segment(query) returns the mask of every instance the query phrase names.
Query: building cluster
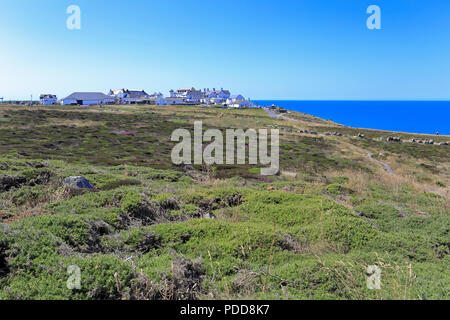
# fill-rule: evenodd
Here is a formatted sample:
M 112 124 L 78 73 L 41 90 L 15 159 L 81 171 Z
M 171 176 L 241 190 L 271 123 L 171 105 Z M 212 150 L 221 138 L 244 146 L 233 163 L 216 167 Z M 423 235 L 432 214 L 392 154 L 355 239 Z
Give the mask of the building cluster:
M 168 105 L 193 105 L 216 106 L 221 106 L 231 108 L 252 108 L 257 107 L 250 99 L 246 99 L 240 94 L 232 95 L 229 90 L 220 89 L 220 90 L 205 88 L 202 90 L 197 90 L 193 87 L 169 91 L 169 97 L 164 97 L 163 93 L 157 92 L 149 94 L 143 90 L 117 89 L 111 90 L 106 94 L 99 92 L 75 92 L 64 98 L 58 101 L 56 95 L 50 94 L 42 94 L 40 97 L 40 103 L 44 105 L 52 105 L 56 104 L 69 105 L 82 105 L 131 104 Z

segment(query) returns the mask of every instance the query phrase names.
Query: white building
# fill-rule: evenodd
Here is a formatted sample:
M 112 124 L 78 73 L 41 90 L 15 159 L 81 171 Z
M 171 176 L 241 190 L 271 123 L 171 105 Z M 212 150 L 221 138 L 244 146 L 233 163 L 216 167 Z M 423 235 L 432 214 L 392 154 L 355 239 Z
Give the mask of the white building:
M 229 105 L 237 101 L 245 100 L 244 96 L 243 96 L 239 94 L 235 95 L 231 95 L 226 101 L 227 105 Z
M 52 105 L 57 103 L 57 97 L 56 95 L 48 94 L 41 94 L 40 97 L 40 104 L 45 105 Z
M 253 108 L 255 107 L 253 103 L 249 100 L 237 100 L 229 104 L 228 105 L 229 108 L 239 108 L 237 109 L 246 108 Z
M 222 87 L 220 90 L 216 90 L 214 87 L 211 91 L 208 87 L 208 89 L 205 88 L 202 93 L 202 97 L 201 102 L 205 104 L 213 104 L 217 105 L 221 104 L 225 104 L 227 99 L 230 97 L 230 91 L 228 90 L 224 90 Z
M 187 103 L 198 103 L 202 100 L 203 95 L 201 90 L 196 90 L 196 89 L 192 87 L 193 88 L 185 88 L 179 89 L 176 91 L 172 90 L 168 91 L 170 92 L 170 98 L 182 98 Z
M 115 90 L 110 90 L 108 94 L 109 96 L 114 97 L 117 102 L 121 104 L 132 104 L 136 102 L 134 101 L 148 99 L 150 96 L 143 90 L 137 90 L 121 89 L 117 89 Z
M 63 105 L 91 105 L 110 104 L 115 102 L 114 97 L 106 95 L 102 93 L 94 92 L 75 92 L 61 100 Z

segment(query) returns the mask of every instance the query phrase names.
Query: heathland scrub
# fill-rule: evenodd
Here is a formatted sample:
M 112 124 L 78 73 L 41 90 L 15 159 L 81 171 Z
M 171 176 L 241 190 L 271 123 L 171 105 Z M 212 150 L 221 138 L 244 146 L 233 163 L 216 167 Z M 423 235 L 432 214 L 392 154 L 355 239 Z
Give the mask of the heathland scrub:
M 259 140 L 257 131 L 253 129 L 249 129 L 245 131 L 241 129 L 226 129 L 226 141 L 224 145 L 223 131 L 216 129 L 210 129 L 203 133 L 201 121 L 194 121 L 193 163 L 192 161 L 192 141 L 190 132 L 186 129 L 176 129 L 172 134 L 171 141 L 178 141 L 182 139 L 173 149 L 171 155 L 172 162 L 175 164 L 195 164 L 200 165 L 204 163 L 208 165 L 220 165 L 224 164 L 224 146 L 226 152 L 225 157 L 225 163 L 229 165 L 239 164 L 240 165 L 246 164 L 246 154 L 248 149 L 248 164 L 257 165 L 259 160 L 259 165 L 270 165 L 270 168 L 261 168 L 261 175 L 265 176 L 276 175 L 279 171 L 279 129 L 271 129 L 271 153 L 269 157 L 268 152 L 268 138 L 267 129 L 259 129 Z M 208 142 L 213 141 L 204 148 L 203 144 L 204 141 Z M 235 157 L 235 149 L 237 149 L 237 157 Z M 248 143 L 245 142 L 248 138 Z
M 449 265 L 450 203 L 448 189 L 450 147 L 444 146 L 380 141 L 380 137 L 398 136 L 405 140 L 417 138 L 415 134 L 397 133 L 346 127 L 301 113 L 291 112 L 288 119 L 271 118 L 264 110 L 230 110 L 184 106 L 24 107 L 2 105 L 0 111 L 0 299 L 380 299 L 449 299 L 450 277 Z M 207 163 L 185 165 L 172 163 L 171 154 L 178 141 L 170 141 L 175 130 L 185 128 L 194 136 L 194 121 L 202 121 L 202 131 L 219 130 L 226 144 L 226 129 L 247 131 L 245 164 Z M 279 175 L 261 176 L 261 162 L 252 165 L 248 160 L 252 135 L 248 130 L 279 129 Z M 64 178 L 83 175 L 95 189 L 72 189 L 63 184 Z M 392 168 L 392 173 L 368 157 L 366 151 Z M 420 136 L 440 142 L 450 140 L 448 136 Z M 265 167 L 276 167 L 275 160 Z M 271 148 L 270 158 L 276 154 Z

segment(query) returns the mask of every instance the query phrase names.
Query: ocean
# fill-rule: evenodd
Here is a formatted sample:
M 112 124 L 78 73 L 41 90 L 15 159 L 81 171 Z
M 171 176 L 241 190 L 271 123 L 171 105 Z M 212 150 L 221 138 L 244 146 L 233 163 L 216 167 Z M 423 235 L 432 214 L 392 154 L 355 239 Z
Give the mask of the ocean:
M 289 110 L 302 112 L 339 123 L 347 126 L 363 128 L 415 133 L 434 134 L 438 132 L 443 135 L 450 135 L 450 101 L 312 101 L 290 100 L 256 100 L 255 103 L 264 106 L 271 106 L 272 104 Z

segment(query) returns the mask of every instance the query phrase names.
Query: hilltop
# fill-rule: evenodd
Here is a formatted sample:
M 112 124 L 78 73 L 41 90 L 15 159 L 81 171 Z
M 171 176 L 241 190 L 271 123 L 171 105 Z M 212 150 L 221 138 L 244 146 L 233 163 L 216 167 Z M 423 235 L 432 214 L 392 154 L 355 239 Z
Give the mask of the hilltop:
M 450 286 L 449 256 L 450 204 L 449 195 L 450 155 L 449 136 L 433 136 L 353 128 L 297 112 L 270 115 L 263 109 L 229 109 L 188 106 L 118 106 L 88 107 L 66 106 L 29 107 L 1 105 L 0 111 L 0 299 L 7 299 L 299 299 L 448 299 Z M 259 166 L 250 165 L 190 166 L 171 164 L 170 153 L 175 143 L 170 141 L 172 131 L 181 127 L 191 131 L 196 120 L 203 120 L 203 129 L 254 128 L 276 128 L 280 130 L 280 174 L 272 177 L 259 175 Z M 368 265 L 377 265 L 381 270 L 381 290 L 369 290 L 366 285 Z M 95 189 L 72 189 L 63 184 L 63 179 L 70 176 L 84 176 Z M 67 289 L 68 266 L 78 266 L 81 271 L 81 288 Z

